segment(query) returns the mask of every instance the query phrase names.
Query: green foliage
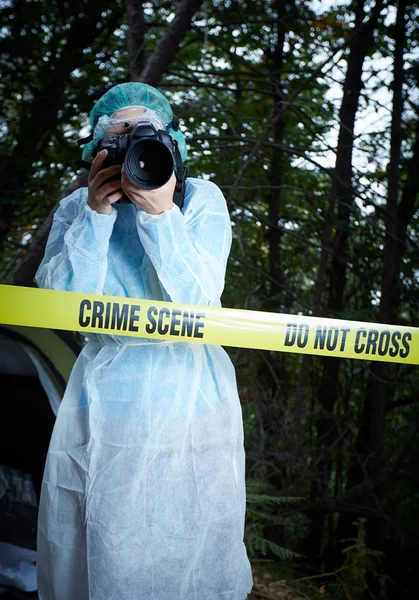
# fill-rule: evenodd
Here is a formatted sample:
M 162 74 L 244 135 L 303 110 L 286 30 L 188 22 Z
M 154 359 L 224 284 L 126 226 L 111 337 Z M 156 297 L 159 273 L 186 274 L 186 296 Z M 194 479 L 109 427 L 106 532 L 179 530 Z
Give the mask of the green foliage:
M 370 589 L 369 579 L 372 575 L 379 582 L 381 586 L 385 585 L 389 578 L 383 574 L 380 566 L 383 560 L 384 556 L 382 552 L 369 548 L 367 544 L 366 533 L 366 519 L 358 519 L 355 523 L 357 530 L 357 537 L 346 541 L 353 542 L 343 549 L 344 561 L 341 567 L 334 572 L 322 574 L 322 579 L 327 582 L 327 578 L 332 578 L 332 583 L 325 583 L 325 591 L 337 600 L 343 599 L 348 600 L 355 600 L 366 597 L 373 600 L 378 596 Z M 306 577 L 306 581 L 310 579 Z
M 65 2 L 37 0 L 14 0 L 0 4 L 0 14 L 5 25 L 0 34 L 2 77 L 0 92 L 2 106 L 0 178 L 2 182 L 0 198 L 0 248 L 2 252 L 2 280 L 6 281 L 10 278 L 17 259 L 23 256 L 35 230 L 44 220 L 59 198 L 60 193 L 74 176 L 77 169 L 74 164 L 80 153 L 76 142 L 93 100 L 110 84 L 111 79 L 120 78 L 122 73 L 116 62 L 121 46 L 121 40 L 115 33 L 124 14 L 124 3 L 120 0 L 115 1 Z
M 291 559 L 302 558 L 301 555 L 286 548 L 264 537 L 264 531 L 268 526 L 282 524 L 283 520 L 281 514 L 280 508 L 298 505 L 302 500 L 301 498 L 285 497 L 276 496 L 258 492 L 265 490 L 270 487 L 260 482 L 252 482 L 248 481 L 246 485 L 247 490 L 246 494 L 247 502 L 245 540 L 246 547 L 250 557 L 266 556 L 269 550 L 274 555 L 282 560 Z
M 350 541 L 354 542 L 342 550 L 345 558 L 342 568 L 338 576 L 338 578 L 345 594 L 348 599 L 361 597 L 365 591 L 369 592 L 371 598 L 376 597 L 370 592 L 367 577 L 370 574 L 383 583 L 387 578 L 378 570 L 379 564 L 383 561 L 384 553 L 368 547 L 366 535 L 366 519 L 358 519 L 355 524 L 358 530 L 358 536 Z
M 245 542 L 248 554 L 251 558 L 259 556 L 266 556 L 269 549 L 276 557 L 282 560 L 301 558 L 302 556 L 283 547 L 271 541 L 267 540 L 260 535 L 253 533 L 247 533 L 245 536 Z

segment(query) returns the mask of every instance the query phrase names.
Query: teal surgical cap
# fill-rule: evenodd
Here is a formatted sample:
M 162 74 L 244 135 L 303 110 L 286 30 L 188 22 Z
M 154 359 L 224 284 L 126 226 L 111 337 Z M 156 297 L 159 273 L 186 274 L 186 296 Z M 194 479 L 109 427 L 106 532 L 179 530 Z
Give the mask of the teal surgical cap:
M 118 110 L 131 106 L 141 106 L 155 111 L 161 118 L 167 126 L 173 121 L 173 113 L 169 102 L 165 96 L 155 88 L 147 84 L 138 82 L 130 82 L 116 85 L 106 92 L 95 104 L 90 114 L 90 123 L 93 131 L 99 118 L 104 115 L 111 116 Z M 185 161 L 187 154 L 187 148 L 185 139 L 183 134 L 180 130 L 176 131 L 169 126 L 168 132 L 173 141 L 177 141 L 182 161 Z M 92 153 L 95 143 L 92 141 L 84 146 L 82 158 L 90 162 L 93 158 Z

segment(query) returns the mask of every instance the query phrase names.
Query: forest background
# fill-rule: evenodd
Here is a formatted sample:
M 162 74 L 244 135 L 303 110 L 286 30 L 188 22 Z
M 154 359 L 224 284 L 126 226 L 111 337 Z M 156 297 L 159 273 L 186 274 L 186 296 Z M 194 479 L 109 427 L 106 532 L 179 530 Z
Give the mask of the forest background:
M 417 1 L 355 0 L 211 0 L 154 1 L 130 0 L 1 0 L 1 117 L 0 282 L 32 286 L 58 200 L 87 181 L 74 165 L 80 154 L 76 140 L 88 132 L 88 114 L 95 100 L 114 84 L 132 80 L 146 82 L 166 92 L 189 145 L 188 174 L 212 179 L 224 192 L 231 215 L 234 236 L 223 300 L 223 306 L 417 326 L 419 217 L 419 9 Z M 418 368 L 413 366 L 238 349 L 229 351 L 237 371 L 244 418 L 248 488 L 246 543 L 253 565 L 261 565 L 312 598 L 418 598 L 416 549 L 419 541 L 419 463 Z

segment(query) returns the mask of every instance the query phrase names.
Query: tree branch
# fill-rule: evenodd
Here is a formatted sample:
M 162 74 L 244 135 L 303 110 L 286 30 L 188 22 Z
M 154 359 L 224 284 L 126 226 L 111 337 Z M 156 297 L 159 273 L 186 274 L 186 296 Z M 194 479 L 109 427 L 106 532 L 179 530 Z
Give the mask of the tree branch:
M 138 78 L 133 80 L 143 82 L 154 86 L 159 83 L 165 71 L 175 55 L 178 47 L 189 27 L 193 16 L 201 7 L 203 0 L 183 0 L 178 6 L 173 20 L 167 27 L 150 59 Z

